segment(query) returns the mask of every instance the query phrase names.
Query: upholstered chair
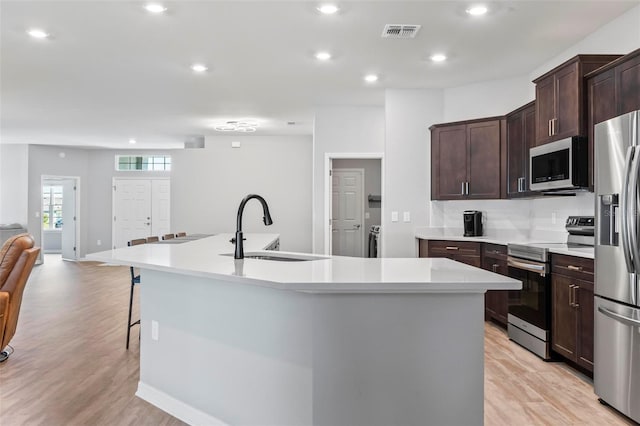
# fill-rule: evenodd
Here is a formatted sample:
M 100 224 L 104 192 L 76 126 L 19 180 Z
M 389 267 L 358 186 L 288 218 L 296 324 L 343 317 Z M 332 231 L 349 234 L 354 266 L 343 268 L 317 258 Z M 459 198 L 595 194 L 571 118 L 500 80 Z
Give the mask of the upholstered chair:
M 41 248 L 34 247 L 34 241 L 31 235 L 23 233 L 11 237 L 5 242 L 0 250 L 0 362 L 5 361 L 13 350 L 8 345 L 15 333 L 17 325 L 24 289 Z

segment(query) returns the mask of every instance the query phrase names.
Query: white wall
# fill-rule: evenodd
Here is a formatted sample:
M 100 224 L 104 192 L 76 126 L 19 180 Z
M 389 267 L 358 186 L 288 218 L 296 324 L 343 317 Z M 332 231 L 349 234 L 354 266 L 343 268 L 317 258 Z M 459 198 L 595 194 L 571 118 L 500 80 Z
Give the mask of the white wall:
M 312 237 L 314 253 L 323 253 L 325 248 L 324 234 L 325 216 L 325 202 L 327 194 L 325 194 L 325 154 L 330 153 L 380 153 L 384 152 L 385 128 L 385 112 L 383 107 L 320 107 L 316 109 L 314 124 L 313 145 L 313 185 L 312 189 L 313 197 L 313 211 L 312 215 L 313 225 Z
M 311 252 L 311 208 L 312 142 L 310 137 L 272 136 L 233 136 L 213 137 L 207 136 L 204 149 L 177 150 L 173 152 L 171 194 L 172 214 L 172 228 L 190 233 L 208 233 L 235 232 L 238 206 L 244 196 L 253 193 L 263 196 L 268 203 L 274 224 L 266 228 L 262 221 L 262 208 L 256 200 L 250 202 L 244 211 L 243 232 L 272 232 L 281 234 L 281 251 Z M 231 141 L 241 141 L 241 148 L 231 148 Z
M 28 207 L 28 145 L 6 144 L 0 143 L 0 224 L 5 224 L 18 223 L 24 226 L 27 226 Z
M 382 255 L 386 257 L 416 257 L 414 228 L 429 222 L 430 178 L 430 135 L 429 126 L 443 120 L 443 90 L 394 90 L 388 89 L 385 93 L 385 117 L 386 127 L 385 142 L 384 183 L 382 231 Z M 395 211 L 399 213 L 399 222 L 391 222 L 391 214 Z M 403 212 L 409 212 L 411 221 L 406 224 L 403 220 Z

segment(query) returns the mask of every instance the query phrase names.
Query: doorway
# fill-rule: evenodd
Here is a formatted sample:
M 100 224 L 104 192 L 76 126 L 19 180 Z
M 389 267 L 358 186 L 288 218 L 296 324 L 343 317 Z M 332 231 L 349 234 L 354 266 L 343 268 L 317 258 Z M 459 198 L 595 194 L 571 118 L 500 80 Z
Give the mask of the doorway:
M 78 237 L 79 233 L 79 193 L 80 177 L 54 176 L 42 176 L 41 181 L 41 240 L 43 253 L 60 253 L 63 260 L 77 260 L 79 251 Z
M 166 178 L 113 178 L 113 190 L 112 207 L 113 211 L 112 248 L 126 247 L 128 241 L 139 238 L 145 238 L 149 236 L 161 236 L 170 232 L 170 180 Z
M 325 191 L 325 211 L 327 218 L 325 225 L 325 254 L 360 257 L 381 257 L 381 247 L 379 238 L 382 213 L 383 154 L 326 154 L 326 160 L 327 170 Z

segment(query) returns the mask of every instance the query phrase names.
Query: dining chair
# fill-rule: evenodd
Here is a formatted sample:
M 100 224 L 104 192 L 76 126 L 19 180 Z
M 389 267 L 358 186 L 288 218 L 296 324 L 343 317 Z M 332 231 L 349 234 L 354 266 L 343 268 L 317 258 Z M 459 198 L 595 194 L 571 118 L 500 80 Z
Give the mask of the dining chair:
M 138 320 L 133 323 L 131 323 L 134 290 L 135 285 L 140 283 L 140 275 L 136 273 L 134 267 L 130 266 L 131 283 L 130 292 L 129 309 L 128 314 L 126 348 L 128 351 L 130 339 L 130 328 L 136 325 L 140 325 L 140 320 Z M 132 246 L 144 244 L 148 241 L 144 238 L 139 239 L 135 239 L 128 242 L 128 246 Z
M 146 242 L 149 243 L 154 243 L 159 241 L 159 237 L 157 236 L 150 236 L 146 238 Z
M 173 234 L 166 234 L 162 236 L 162 240 L 167 240 L 175 238 L 175 235 Z

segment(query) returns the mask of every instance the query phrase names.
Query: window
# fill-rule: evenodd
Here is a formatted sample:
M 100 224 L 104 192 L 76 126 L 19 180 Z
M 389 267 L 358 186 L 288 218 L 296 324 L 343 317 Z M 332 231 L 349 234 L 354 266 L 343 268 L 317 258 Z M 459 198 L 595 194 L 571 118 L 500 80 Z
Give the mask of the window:
M 43 185 L 43 207 L 42 220 L 43 229 L 61 229 L 63 225 L 62 218 L 62 211 L 63 189 L 62 185 Z
M 116 155 L 116 170 L 121 171 L 171 171 L 171 156 L 167 155 L 150 155 L 138 156 Z

